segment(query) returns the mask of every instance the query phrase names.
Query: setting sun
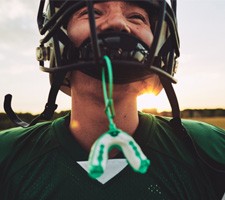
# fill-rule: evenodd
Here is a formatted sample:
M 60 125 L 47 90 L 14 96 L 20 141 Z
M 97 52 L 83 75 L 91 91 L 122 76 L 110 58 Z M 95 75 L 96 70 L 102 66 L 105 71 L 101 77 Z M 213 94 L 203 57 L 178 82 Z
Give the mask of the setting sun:
M 142 95 L 137 98 L 137 104 L 138 110 L 149 109 L 157 109 L 158 112 L 165 111 L 169 110 L 170 108 L 168 101 L 163 92 L 162 92 L 157 96 L 156 96 L 152 94 L 146 94 Z

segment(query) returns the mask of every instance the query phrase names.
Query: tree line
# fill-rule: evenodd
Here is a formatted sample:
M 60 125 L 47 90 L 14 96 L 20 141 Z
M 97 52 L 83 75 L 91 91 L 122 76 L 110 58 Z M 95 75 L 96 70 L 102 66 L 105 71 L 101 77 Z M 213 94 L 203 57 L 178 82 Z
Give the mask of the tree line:
M 205 117 L 225 117 L 225 109 L 217 108 L 219 109 L 186 109 L 182 111 L 181 112 L 181 117 L 184 118 L 193 118 L 200 117 L 198 118 Z M 156 115 L 166 116 L 171 117 L 173 113 L 165 111 L 161 112 L 157 112 L 157 109 L 144 109 L 143 112 L 150 113 Z
M 217 109 L 186 109 L 182 111 L 181 112 L 181 117 L 183 118 L 187 118 L 206 117 L 225 117 L 225 109 L 221 109 L 219 108 Z M 0 113 L 0 130 L 3 130 L 15 127 L 16 125 L 10 121 L 5 113 Z M 30 113 L 18 113 L 18 117 L 27 122 L 31 122 L 37 115 L 34 115 Z M 157 112 L 157 109 L 144 109 L 143 112 L 150 113 L 156 115 L 167 116 L 171 116 L 171 112 Z M 68 111 L 61 111 L 63 112 L 55 113 L 53 116 L 52 120 L 65 115 L 70 112 Z
M 17 126 L 12 122 L 11 122 L 5 113 L 0 113 L 0 130 L 3 130 L 15 127 Z M 26 122 L 30 122 L 36 117 L 38 116 L 36 115 L 34 115 L 30 113 L 18 113 L 17 116 L 21 119 Z M 57 113 L 57 112 L 53 114 L 52 120 L 53 120 L 59 117 L 64 116 L 70 111 L 64 111 Z

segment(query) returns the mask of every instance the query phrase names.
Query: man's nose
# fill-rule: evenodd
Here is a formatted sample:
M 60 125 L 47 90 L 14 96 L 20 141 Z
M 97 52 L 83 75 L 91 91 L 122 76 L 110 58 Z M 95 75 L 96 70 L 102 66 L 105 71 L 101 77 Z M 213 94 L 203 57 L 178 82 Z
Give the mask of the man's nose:
M 100 32 L 111 31 L 123 32 L 130 33 L 131 31 L 124 16 L 122 16 L 119 14 L 115 14 L 113 15 L 109 15 L 103 22 L 99 24 L 98 28 Z

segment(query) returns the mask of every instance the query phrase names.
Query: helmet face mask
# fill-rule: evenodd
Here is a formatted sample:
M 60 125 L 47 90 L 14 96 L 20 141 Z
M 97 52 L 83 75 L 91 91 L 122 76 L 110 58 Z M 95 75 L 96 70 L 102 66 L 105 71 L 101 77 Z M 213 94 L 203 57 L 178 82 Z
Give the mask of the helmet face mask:
M 113 36 L 117 38 L 121 37 L 123 41 L 126 40 L 130 41 L 133 40 L 134 36 L 122 33 L 111 33 L 101 36 L 100 40 L 94 29 L 97 28 L 93 24 L 94 17 L 91 14 L 91 9 L 89 9 L 89 21 L 93 28 L 92 29 L 88 45 L 93 50 L 92 55 L 89 59 L 82 57 L 85 50 L 85 45 L 81 45 L 81 48 L 76 48 L 70 39 L 68 38 L 66 28 L 68 20 L 75 11 L 85 6 L 87 2 L 91 3 L 93 1 L 71 1 L 49 0 L 46 12 L 44 15 L 44 1 L 42 0 L 40 6 L 38 18 L 39 30 L 44 37 L 41 41 L 38 50 L 39 55 L 40 51 L 47 52 L 47 56 L 39 56 L 40 65 L 42 70 L 51 74 L 50 76 L 53 84 L 54 74 L 76 70 L 80 70 L 85 73 L 95 78 L 101 79 L 99 75 L 100 68 L 98 67 L 104 65 L 102 57 L 108 53 L 102 50 L 107 47 L 102 46 L 101 40 L 110 40 Z M 175 72 L 176 62 L 176 58 L 179 57 L 179 41 L 176 26 L 176 19 L 175 14 L 169 4 L 164 1 L 150 0 L 144 0 L 142 1 L 133 1 L 148 12 L 153 30 L 154 39 L 151 48 L 145 48 L 146 53 L 144 56 L 140 51 L 135 53 L 140 55 L 139 57 L 145 57 L 145 61 L 138 59 L 137 60 L 124 57 L 112 56 L 113 52 L 119 54 L 125 53 L 132 54 L 135 50 L 124 51 L 125 45 L 118 46 L 111 50 L 109 56 L 115 69 L 114 76 L 115 83 L 128 83 L 144 79 L 153 73 L 155 73 L 166 78 L 175 83 L 176 81 L 173 76 Z M 137 39 L 134 48 L 139 45 L 144 46 L 142 41 Z M 49 59 L 49 67 L 45 67 L 43 63 Z M 98 3 L 99 1 L 94 1 L 94 3 Z M 101 43 L 101 48 L 99 47 L 99 43 Z M 95 52 L 97 48 L 99 52 Z

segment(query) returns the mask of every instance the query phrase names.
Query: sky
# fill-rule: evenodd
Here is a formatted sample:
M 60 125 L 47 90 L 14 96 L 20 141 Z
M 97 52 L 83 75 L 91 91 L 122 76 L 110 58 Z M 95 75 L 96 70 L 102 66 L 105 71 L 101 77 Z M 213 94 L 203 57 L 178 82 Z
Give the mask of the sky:
M 179 0 L 178 5 L 178 27 L 181 45 L 178 71 L 175 76 L 179 81 L 174 86 L 178 98 L 181 110 L 189 108 L 203 109 L 208 108 L 225 108 L 225 27 L 224 23 L 225 17 L 225 0 Z M 9 93 L 13 95 L 12 104 L 13 109 L 17 112 L 26 112 L 39 113 L 43 111 L 48 95 L 49 87 L 50 89 L 48 74 L 40 71 L 35 55 L 35 50 L 38 45 L 41 38 L 38 31 L 36 20 L 39 0 L 0 0 L 0 97 L 0 112 L 4 112 L 3 107 L 4 96 Z M 166 96 L 163 91 L 159 96 L 155 97 L 147 95 L 139 99 L 138 103 L 139 109 L 156 107 L 159 111 L 166 110 L 171 110 Z M 60 92 L 57 99 L 58 108 L 57 111 L 66 110 L 70 108 L 70 97 L 67 96 Z

